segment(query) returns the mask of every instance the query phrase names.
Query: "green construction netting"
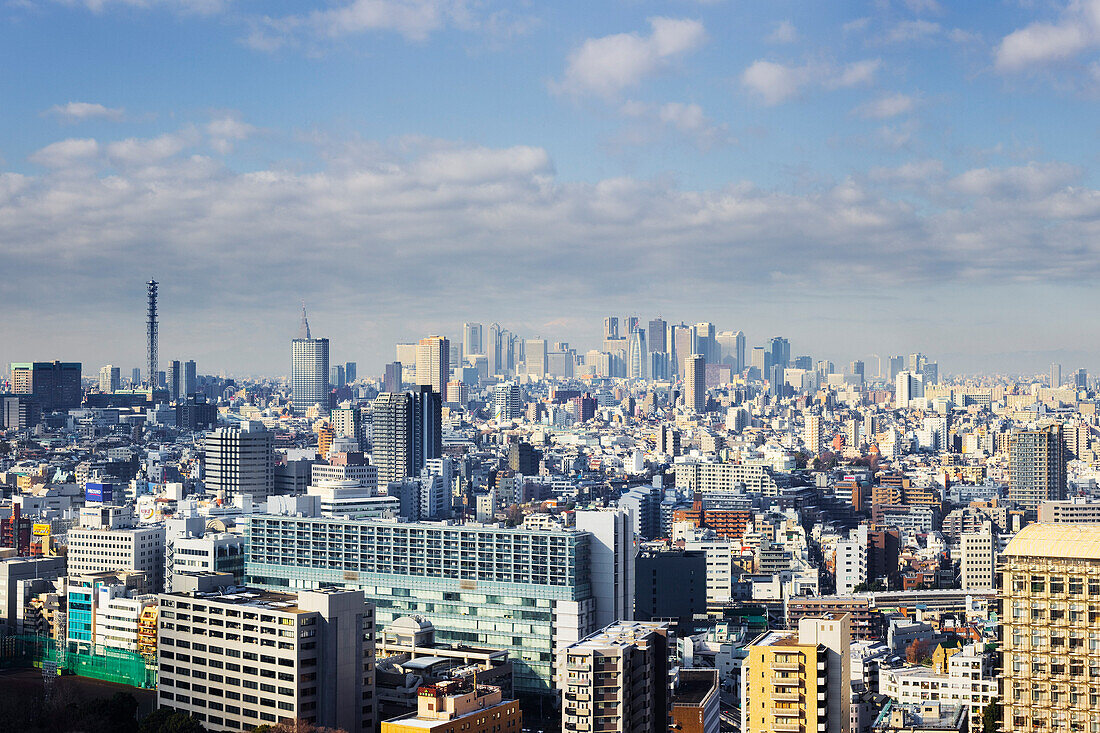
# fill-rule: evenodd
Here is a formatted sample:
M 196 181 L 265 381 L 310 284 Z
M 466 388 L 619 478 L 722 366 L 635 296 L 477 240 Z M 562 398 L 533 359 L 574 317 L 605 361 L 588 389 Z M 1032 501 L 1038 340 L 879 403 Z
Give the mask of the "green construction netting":
M 120 649 L 99 647 L 89 650 L 78 650 L 74 647 L 60 644 L 50 637 L 30 635 L 16 635 L 0 638 L 0 668 L 33 667 L 54 666 L 59 674 L 70 674 L 155 690 L 157 677 L 155 665 L 151 665 L 138 653 Z

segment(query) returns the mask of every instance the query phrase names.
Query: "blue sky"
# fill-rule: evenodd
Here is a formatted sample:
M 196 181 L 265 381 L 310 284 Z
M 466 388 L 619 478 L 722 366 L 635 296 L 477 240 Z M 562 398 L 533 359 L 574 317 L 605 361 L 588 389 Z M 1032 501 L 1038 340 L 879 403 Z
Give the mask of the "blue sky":
M 798 352 L 836 359 L 919 349 L 941 358 L 941 371 L 1043 368 L 1052 357 L 1099 369 L 1092 283 L 1099 273 L 1100 0 L 947 4 L 924 0 L 823 3 L 671 0 L 667 2 L 543 3 L 482 0 L 334 0 L 324 3 L 229 0 L 10 0 L 0 5 L 0 245 L 7 261 L 0 359 L 56 358 L 128 365 L 140 362 L 140 284 L 152 274 L 164 283 L 163 355 L 200 358 L 202 369 L 280 374 L 299 299 L 310 302 L 314 329 L 334 340 L 334 358 L 360 360 L 370 372 L 392 355 L 392 343 L 436 331 L 456 334 L 463 319 L 496 321 L 524 333 L 592 345 L 605 311 L 741 327 L 754 343 L 783 332 Z

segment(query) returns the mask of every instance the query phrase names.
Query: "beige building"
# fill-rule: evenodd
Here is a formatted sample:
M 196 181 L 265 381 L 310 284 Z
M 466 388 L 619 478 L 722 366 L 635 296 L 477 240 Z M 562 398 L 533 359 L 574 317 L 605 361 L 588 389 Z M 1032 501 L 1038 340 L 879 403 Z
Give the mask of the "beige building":
M 1037 509 L 1042 502 L 1065 499 L 1067 490 L 1066 451 L 1061 424 L 1053 423 L 1033 430 L 1019 431 L 1012 434 L 1009 441 L 1009 484 L 1008 499 L 1030 509 Z
M 159 595 L 158 651 L 158 706 L 192 714 L 210 731 L 238 731 L 297 718 L 318 726 L 341 728 L 351 733 L 372 733 L 376 725 L 374 670 L 374 610 L 361 591 L 326 589 L 287 594 L 247 588 L 230 593 L 200 590 L 225 585 L 228 574 L 207 573 L 177 575 L 175 586 L 181 591 Z
M 1040 504 L 1038 512 L 1038 521 L 1045 523 L 1100 523 L 1100 502 L 1079 498 L 1060 501 L 1047 501 Z
M 706 405 L 705 356 L 698 354 L 694 354 L 686 359 L 684 381 L 684 407 L 689 412 L 704 412 Z
M 430 386 L 435 393 L 445 395 L 450 372 L 450 344 L 448 338 L 437 336 L 429 336 L 420 340 L 416 348 L 416 372 L 417 384 Z
M 600 731 L 606 733 L 632 733 L 636 731 L 668 731 L 671 702 L 669 684 L 669 658 L 670 632 L 668 623 L 623 621 L 614 624 L 564 649 L 559 655 L 559 685 L 564 691 L 562 706 L 562 730 L 567 732 L 584 731 Z
M 839 617 L 803 618 L 799 622 L 797 631 L 770 631 L 757 638 L 748 648 L 748 657 L 742 672 L 742 707 L 741 730 L 754 733 L 849 733 L 851 725 L 851 699 L 850 618 L 846 614 Z
M 812 455 L 817 456 L 821 454 L 823 443 L 823 431 L 822 416 L 814 414 L 807 414 L 805 418 L 804 439 L 804 443 L 807 449 Z
M 517 700 L 505 700 L 499 687 L 475 684 L 469 680 L 450 680 L 418 688 L 418 712 L 382 722 L 381 733 L 519 733 L 522 729 L 522 714 Z
M 1088 524 L 1038 524 L 1023 527 L 1002 553 L 1000 595 L 1002 610 L 1002 637 L 1003 667 L 1001 688 L 1004 732 L 1100 731 L 1100 614 L 1096 610 L 1100 601 L 1100 526 Z

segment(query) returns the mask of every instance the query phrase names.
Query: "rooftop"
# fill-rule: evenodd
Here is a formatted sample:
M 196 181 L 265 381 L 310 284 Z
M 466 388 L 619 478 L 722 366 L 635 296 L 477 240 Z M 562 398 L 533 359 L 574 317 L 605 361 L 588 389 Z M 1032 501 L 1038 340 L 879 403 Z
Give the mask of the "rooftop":
M 1036 557 L 1093 560 L 1100 561 L 1100 524 L 1090 524 L 1034 523 L 1026 526 L 1011 539 L 1002 556 L 1011 557 Z
M 698 706 L 716 686 L 717 678 L 714 670 L 680 670 L 680 682 L 673 699 L 673 705 L 688 706 Z

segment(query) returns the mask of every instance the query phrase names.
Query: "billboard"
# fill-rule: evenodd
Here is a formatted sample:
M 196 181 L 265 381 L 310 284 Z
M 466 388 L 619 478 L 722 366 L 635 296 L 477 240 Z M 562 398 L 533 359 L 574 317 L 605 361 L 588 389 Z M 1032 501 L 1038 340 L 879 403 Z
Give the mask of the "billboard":
M 94 483 L 88 482 L 86 486 L 85 500 L 93 502 L 111 502 L 113 497 L 113 484 Z
M 51 524 L 47 523 L 34 523 L 32 526 L 32 532 L 34 536 L 47 536 L 51 534 Z

